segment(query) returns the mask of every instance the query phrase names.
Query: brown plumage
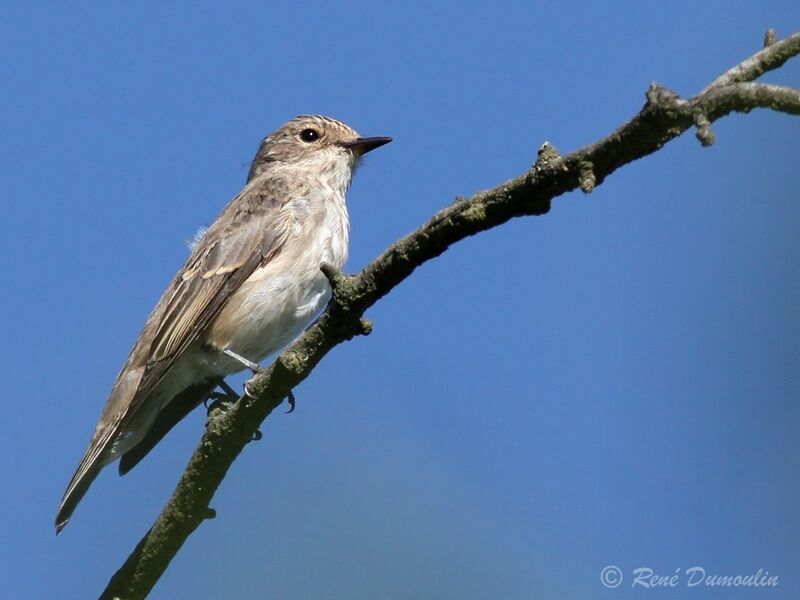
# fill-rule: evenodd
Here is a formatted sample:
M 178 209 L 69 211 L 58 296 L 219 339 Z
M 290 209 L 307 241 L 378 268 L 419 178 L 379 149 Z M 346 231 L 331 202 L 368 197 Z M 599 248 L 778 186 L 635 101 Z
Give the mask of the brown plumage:
M 194 247 L 190 257 L 175 276 L 148 319 L 114 385 L 86 451 L 64 494 L 56 519 L 56 532 L 63 528 L 93 480 L 103 467 L 121 456 L 120 471 L 122 475 L 138 463 L 175 424 L 199 404 L 225 375 L 242 370 L 244 365 L 221 353 L 226 349 L 256 362 L 292 340 L 311 321 L 329 298 L 329 285 L 318 269 L 322 261 L 341 267 L 346 258 L 348 225 L 344 197 L 360 155 L 389 141 L 389 138 L 363 138 L 342 122 L 319 116 L 303 116 L 292 120 L 265 139 L 253 161 L 245 188 L 226 207 Z

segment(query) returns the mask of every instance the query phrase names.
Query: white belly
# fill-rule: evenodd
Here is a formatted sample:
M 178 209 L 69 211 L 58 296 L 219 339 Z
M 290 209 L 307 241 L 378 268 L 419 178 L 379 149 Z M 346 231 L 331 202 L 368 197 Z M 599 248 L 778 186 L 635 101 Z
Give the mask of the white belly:
M 315 274 L 308 269 L 286 273 L 279 271 L 279 265 L 270 265 L 255 273 L 237 293 L 238 306 L 227 315 L 238 325 L 231 333 L 225 347 L 253 361 L 258 362 L 295 339 L 313 320 L 325 306 L 330 296 L 330 285 L 317 267 Z
M 256 270 L 233 295 L 210 328 L 206 342 L 218 349 L 228 349 L 254 362 L 258 362 L 296 339 L 325 307 L 330 297 L 330 285 L 319 267 L 322 262 L 327 262 L 338 268 L 342 267 L 347 257 L 347 223 L 333 214 L 326 218 L 313 237 L 301 235 L 293 236 L 270 262 Z M 224 356 L 215 356 L 213 352 L 203 360 L 211 370 L 222 375 L 242 370 L 242 365 Z

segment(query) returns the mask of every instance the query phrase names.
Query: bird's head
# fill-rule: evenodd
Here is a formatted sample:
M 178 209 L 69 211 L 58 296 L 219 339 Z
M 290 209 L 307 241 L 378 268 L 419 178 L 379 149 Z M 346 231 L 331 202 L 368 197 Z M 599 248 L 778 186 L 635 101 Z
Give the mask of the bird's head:
M 362 137 L 353 128 L 342 122 L 328 117 L 316 115 L 303 115 L 295 118 L 285 124 L 264 139 L 251 165 L 248 181 L 269 170 L 271 166 L 308 168 L 309 171 L 323 173 L 331 170 L 344 171 L 349 177 L 364 154 L 391 141 L 391 137 Z

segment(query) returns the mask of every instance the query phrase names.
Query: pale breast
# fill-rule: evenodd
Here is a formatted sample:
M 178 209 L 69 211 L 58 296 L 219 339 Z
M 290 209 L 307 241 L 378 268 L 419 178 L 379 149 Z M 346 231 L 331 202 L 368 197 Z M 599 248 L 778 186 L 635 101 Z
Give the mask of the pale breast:
M 328 202 L 312 205 L 313 199 L 305 206 L 298 205 L 298 219 L 289 238 L 275 257 L 255 271 L 231 297 L 210 328 L 205 342 L 217 349 L 229 349 L 253 361 L 257 362 L 284 346 L 300 335 L 305 328 L 324 308 L 330 296 L 330 287 L 319 267 L 322 262 L 327 262 L 341 269 L 347 259 L 349 226 L 344 199 L 331 201 L 332 195 L 326 194 Z M 228 365 L 226 359 L 221 359 L 221 365 L 239 371 L 238 365 Z

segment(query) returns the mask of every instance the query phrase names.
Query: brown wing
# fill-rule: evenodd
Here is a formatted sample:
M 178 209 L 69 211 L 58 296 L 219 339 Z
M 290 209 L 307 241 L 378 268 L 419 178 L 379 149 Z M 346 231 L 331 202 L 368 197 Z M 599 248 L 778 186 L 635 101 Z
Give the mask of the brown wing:
M 219 378 L 210 378 L 189 387 L 172 399 L 158 414 L 142 440 L 120 457 L 119 464 L 119 474 L 124 475 L 137 465 L 159 442 L 171 429 L 192 411 L 202 403 L 219 383 Z
M 149 355 L 137 396 L 144 398 L 153 390 L 173 364 L 211 323 L 230 297 L 253 272 L 257 267 L 271 260 L 284 244 L 287 230 L 279 216 L 280 202 L 269 202 L 271 210 L 261 210 L 259 215 L 249 212 L 246 222 L 230 224 L 231 232 L 218 236 L 212 228 L 201 242 L 202 246 L 175 279 L 171 296 L 164 309 L 153 336 Z M 139 407 L 134 403 L 130 410 L 135 410 Z
M 266 187 L 263 181 L 248 186 L 223 211 L 196 246 L 187 262 L 172 281 L 149 318 L 116 381 L 85 454 L 66 490 L 56 521 L 58 530 L 65 525 L 74 508 L 106 461 L 106 451 L 141 409 L 151 393 L 174 363 L 199 336 L 224 306 L 229 297 L 252 273 L 258 266 L 272 259 L 280 250 L 289 232 L 290 219 L 282 213 L 287 197 L 280 181 L 272 179 Z

